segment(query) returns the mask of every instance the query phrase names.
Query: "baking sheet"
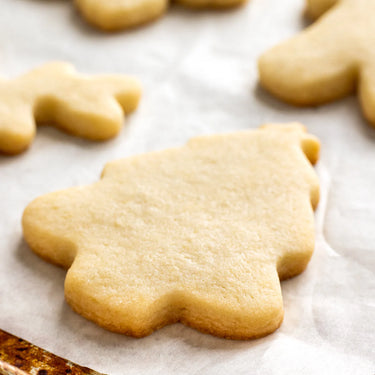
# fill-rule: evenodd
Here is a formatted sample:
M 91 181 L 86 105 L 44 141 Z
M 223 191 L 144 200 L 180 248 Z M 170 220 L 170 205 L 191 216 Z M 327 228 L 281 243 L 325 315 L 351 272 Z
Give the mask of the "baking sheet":
M 173 5 L 164 17 L 151 25 L 128 32 L 104 34 L 89 27 L 80 19 L 69 0 L 0 0 L 0 73 L 11 78 L 49 60 L 69 60 L 83 73 L 119 72 L 136 75 L 143 83 L 144 93 L 139 110 L 128 118 L 120 135 L 110 142 L 96 143 L 72 137 L 52 128 L 40 127 L 34 143 L 28 151 L 16 157 L 0 157 L 0 327 L 70 360 L 108 374 L 294 374 L 375 374 L 375 203 L 373 192 L 375 188 L 375 133 L 362 118 L 356 98 L 352 97 L 323 107 L 307 109 L 294 108 L 275 100 L 257 86 L 256 59 L 266 48 L 302 29 L 308 23 L 302 18 L 303 0 L 251 0 L 245 7 L 226 12 L 192 11 Z M 20 222 L 24 207 L 34 198 L 47 192 L 96 181 L 106 161 L 138 153 L 182 145 L 192 136 L 254 128 L 265 122 L 287 122 L 297 120 L 303 122 L 322 142 L 322 154 L 317 170 L 322 180 L 322 198 L 317 215 L 317 240 L 315 253 L 307 270 L 301 276 L 282 283 L 285 309 L 284 323 L 277 332 L 263 339 L 245 342 L 228 341 L 203 334 L 179 324 L 166 327 L 144 339 L 135 339 L 108 332 L 75 314 L 63 300 L 64 271 L 34 256 L 23 241 Z

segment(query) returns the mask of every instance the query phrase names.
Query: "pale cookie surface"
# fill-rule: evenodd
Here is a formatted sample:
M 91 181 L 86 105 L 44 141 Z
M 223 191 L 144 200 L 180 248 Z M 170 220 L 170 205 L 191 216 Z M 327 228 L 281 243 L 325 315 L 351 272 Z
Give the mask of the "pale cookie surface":
M 284 279 L 300 274 L 306 267 L 314 248 L 314 210 L 319 200 L 318 180 L 311 164 L 317 161 L 320 143 L 299 124 L 265 126 L 257 130 L 194 138 L 184 147 L 146 154 L 108 163 L 99 182 L 89 186 L 73 188 L 39 197 L 26 208 L 23 218 L 24 237 L 32 249 L 43 258 L 68 269 L 65 284 L 65 297 L 74 310 L 107 329 L 139 337 L 144 336 L 169 323 L 182 322 L 201 331 L 228 338 L 247 339 L 269 334 L 279 327 L 284 316 L 279 278 Z
M 151 21 L 160 16 L 165 12 L 169 5 L 169 0 L 75 0 L 76 6 L 82 14 L 91 24 L 104 30 L 110 31 L 134 27 Z M 176 0 L 176 2 L 190 7 L 199 8 L 223 8 L 236 6 L 245 2 L 247 0 Z
M 375 0 L 308 0 L 307 12 L 314 18 L 320 17 L 315 23 L 297 36 L 273 48 L 262 55 L 259 61 L 260 80 L 262 85 L 277 97 L 296 105 L 316 105 L 331 101 L 342 97 L 357 90 L 365 116 L 375 126 L 375 50 L 373 44 L 375 36 Z
M 121 128 L 124 114 L 132 111 L 137 107 L 140 96 L 140 86 L 134 78 L 122 75 L 102 75 L 94 77 L 89 77 L 77 74 L 74 67 L 67 63 L 57 62 L 47 64 L 35 69 L 24 75 L 12 80 L 0 80 L 0 152 L 14 154 L 21 152 L 29 146 L 33 139 L 36 131 L 36 124 L 53 124 L 74 135 L 94 140 L 104 140 L 115 136 Z

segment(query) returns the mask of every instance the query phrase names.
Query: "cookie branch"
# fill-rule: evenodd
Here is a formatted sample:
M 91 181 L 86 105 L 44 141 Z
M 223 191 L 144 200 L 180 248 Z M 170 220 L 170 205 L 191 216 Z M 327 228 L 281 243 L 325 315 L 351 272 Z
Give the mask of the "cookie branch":
M 12 154 L 19 153 L 28 147 L 34 137 L 36 129 L 36 123 L 52 123 L 72 134 L 92 140 L 104 140 L 115 136 L 121 128 L 124 114 L 129 113 L 137 107 L 140 96 L 140 87 L 137 81 L 133 78 L 121 75 L 105 75 L 93 77 L 89 77 L 77 74 L 71 64 L 58 62 L 44 65 L 16 79 L 7 81 L 0 81 L 0 152 Z

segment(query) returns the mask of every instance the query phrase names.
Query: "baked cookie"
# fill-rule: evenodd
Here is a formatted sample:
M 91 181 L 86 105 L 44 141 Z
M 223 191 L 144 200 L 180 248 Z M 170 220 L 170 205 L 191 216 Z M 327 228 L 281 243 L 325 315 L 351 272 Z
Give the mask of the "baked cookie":
M 309 14 L 314 17 L 318 17 L 325 12 L 314 24 L 295 37 L 271 49 L 261 56 L 259 62 L 260 81 L 262 86 L 281 99 L 296 105 L 316 105 L 324 103 L 340 98 L 353 92 L 357 89 L 365 116 L 375 126 L 375 54 L 373 43 L 375 36 L 375 23 L 373 17 L 375 13 L 375 0 L 309 0 L 307 9 Z
M 140 87 L 137 81 L 133 78 L 121 75 L 104 75 L 91 78 L 77 74 L 73 66 L 67 63 L 57 62 L 44 65 L 24 75 L 13 80 L 0 80 L 0 152 L 14 154 L 21 152 L 29 146 L 35 136 L 36 124 L 51 123 L 74 135 L 94 140 L 104 140 L 115 136 L 121 128 L 123 121 L 123 113 L 129 113 L 137 107 L 140 96 Z
M 75 0 L 76 5 L 79 10 L 87 21 L 99 28 L 104 30 L 111 31 L 134 27 L 151 21 L 162 15 L 167 9 L 169 4 L 169 0 L 141 0 L 137 1 L 131 0 Z M 236 6 L 245 2 L 247 0 L 176 0 L 176 2 L 194 8 L 224 8 Z
M 306 267 L 314 249 L 314 213 L 319 197 L 318 179 L 310 163 L 318 161 L 319 142 L 298 124 L 283 125 L 267 125 L 258 130 L 194 138 L 184 147 L 146 154 L 108 163 L 105 167 L 100 181 L 90 186 L 73 188 L 39 197 L 26 208 L 23 217 L 24 237 L 32 249 L 43 258 L 68 269 L 65 284 L 65 297 L 74 310 L 85 317 L 110 330 L 138 337 L 144 336 L 167 324 L 182 322 L 201 331 L 232 339 L 249 339 L 266 335 L 278 328 L 284 318 L 279 278 L 284 279 L 300 274 Z
M 306 0 L 307 2 L 306 12 L 312 19 L 316 19 L 324 13 L 330 8 L 338 2 L 338 0 Z

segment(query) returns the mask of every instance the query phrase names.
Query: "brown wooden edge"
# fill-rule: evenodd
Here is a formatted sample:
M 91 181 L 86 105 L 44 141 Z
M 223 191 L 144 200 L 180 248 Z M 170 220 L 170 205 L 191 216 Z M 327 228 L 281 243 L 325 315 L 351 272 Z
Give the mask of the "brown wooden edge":
M 63 375 L 67 374 L 74 375 L 104 375 L 85 367 L 80 366 L 63 358 L 57 356 L 26 341 L 4 331 L 0 330 L 0 375 Z

